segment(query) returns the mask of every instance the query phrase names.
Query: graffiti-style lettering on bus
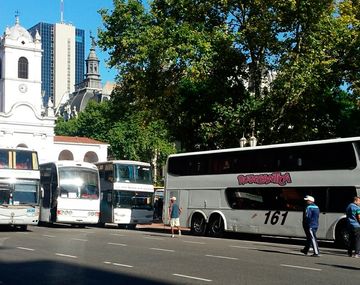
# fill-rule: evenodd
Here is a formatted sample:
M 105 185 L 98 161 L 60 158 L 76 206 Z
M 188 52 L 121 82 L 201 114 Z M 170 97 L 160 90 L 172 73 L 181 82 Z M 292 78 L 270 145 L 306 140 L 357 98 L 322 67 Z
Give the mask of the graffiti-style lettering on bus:
M 288 183 L 292 183 L 290 173 L 287 172 L 283 174 L 282 174 L 278 172 L 277 173 L 267 174 L 256 174 L 240 175 L 237 177 L 239 185 L 252 184 L 257 184 L 261 185 L 266 184 L 277 184 L 281 186 L 285 186 Z

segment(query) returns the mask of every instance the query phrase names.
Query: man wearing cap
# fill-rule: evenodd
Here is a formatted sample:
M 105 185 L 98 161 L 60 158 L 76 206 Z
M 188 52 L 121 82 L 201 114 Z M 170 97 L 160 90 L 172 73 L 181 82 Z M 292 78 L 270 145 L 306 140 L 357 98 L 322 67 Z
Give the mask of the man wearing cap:
M 318 223 L 319 215 L 320 211 L 318 206 L 314 204 L 315 200 L 313 196 L 307 195 L 304 199 L 306 202 L 306 207 L 304 211 L 303 218 L 303 226 L 306 236 L 306 242 L 305 247 L 300 251 L 304 254 L 307 255 L 310 248 L 311 246 L 313 249 L 313 257 L 318 257 L 319 255 L 319 251 L 317 239 L 316 234 L 316 232 L 318 228 Z
M 177 227 L 179 236 L 181 236 L 180 223 L 179 218 L 181 213 L 181 209 L 176 203 L 176 197 L 171 197 L 170 200 L 170 205 L 168 210 L 168 214 L 170 221 L 171 232 L 171 236 L 174 237 L 174 227 Z
M 349 231 L 349 239 L 348 256 L 358 258 L 360 257 L 360 197 L 356 196 L 355 198 L 354 196 L 353 202 L 349 204 L 346 210 L 346 213 Z M 353 250 L 355 250 L 355 252 L 353 255 Z

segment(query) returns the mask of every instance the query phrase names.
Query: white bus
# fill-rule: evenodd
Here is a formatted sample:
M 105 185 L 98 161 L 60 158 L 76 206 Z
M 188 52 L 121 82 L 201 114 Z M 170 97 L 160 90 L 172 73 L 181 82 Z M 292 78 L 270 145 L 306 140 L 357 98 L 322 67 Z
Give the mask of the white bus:
M 49 223 L 62 223 L 74 225 L 81 225 L 96 224 L 99 222 L 100 206 L 100 192 L 99 177 L 97 167 L 93 164 L 85 162 L 79 162 L 65 160 L 48 163 L 40 164 L 41 180 L 41 185 L 43 189 L 43 196 L 41 200 L 40 215 L 40 222 Z
M 154 191 L 151 167 L 149 163 L 125 160 L 112 160 L 114 161 L 101 162 L 96 164 L 99 170 L 101 190 L 101 201 L 100 222 L 103 226 L 107 223 L 119 224 L 118 227 L 135 228 L 137 224 L 148 224 L 152 223 L 153 217 L 153 199 Z
M 302 226 L 302 211 L 304 207 L 304 195 L 313 195 L 321 211 L 317 235 L 319 239 L 334 240 L 342 245 L 347 243 L 348 235 L 346 228 L 345 209 L 354 196 L 360 195 L 360 167 L 359 163 L 360 145 L 360 137 L 283 144 L 177 154 L 168 157 L 165 185 L 165 200 L 164 211 L 165 215 L 169 204 L 169 197 L 176 196 L 182 209 L 181 222 L 182 226 L 190 227 L 193 234 L 200 235 L 221 236 L 224 231 L 295 237 L 304 237 Z
M 9 149 L 11 148 L 0 148 L 0 225 L 10 225 L 18 227 L 23 230 L 27 230 L 27 225 L 34 225 L 38 224 L 39 216 L 40 182 L 40 173 L 38 163 L 38 156 L 36 151 L 32 151 L 27 149 L 19 148 Z

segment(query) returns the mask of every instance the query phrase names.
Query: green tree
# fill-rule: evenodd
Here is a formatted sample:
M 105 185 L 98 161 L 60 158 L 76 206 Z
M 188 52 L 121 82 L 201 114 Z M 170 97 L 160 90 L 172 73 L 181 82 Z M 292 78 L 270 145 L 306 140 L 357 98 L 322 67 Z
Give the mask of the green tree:
M 147 10 L 140 1 L 114 0 L 114 10 L 101 10 L 105 28 L 99 32 L 99 45 L 111 54 L 110 65 L 119 69 L 118 83 L 119 87 L 113 95 L 113 114 L 125 113 L 121 120 L 131 118 L 141 111 L 141 120 L 145 126 L 150 126 L 153 121 L 163 122 L 170 140 L 180 141 L 183 150 L 220 148 L 238 145 L 239 138 L 254 132 L 260 139 L 260 143 L 271 143 L 296 140 L 305 140 L 338 136 L 343 126 L 350 126 L 344 121 L 358 117 L 357 97 L 359 73 L 358 64 L 359 55 L 356 51 L 359 45 L 358 1 L 352 0 L 337 1 L 333 0 L 306 1 L 294 0 L 266 0 L 224 1 L 154 0 Z M 270 70 L 276 71 L 276 79 L 271 86 L 264 87 L 266 73 Z

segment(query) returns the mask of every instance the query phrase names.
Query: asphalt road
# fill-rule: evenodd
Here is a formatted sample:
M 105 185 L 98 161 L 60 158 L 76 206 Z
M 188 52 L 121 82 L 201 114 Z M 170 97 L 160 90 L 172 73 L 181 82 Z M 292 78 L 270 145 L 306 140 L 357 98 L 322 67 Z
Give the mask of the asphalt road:
M 55 226 L 53 227 L 29 227 L 27 232 L 8 230 L 0 230 L 0 285 L 21 284 L 168 284 L 278 284 L 347 284 L 360 284 L 360 259 L 347 257 L 344 250 L 335 248 L 327 243 L 320 244 L 321 256 L 317 258 L 302 255 L 299 251 L 302 247 L 302 240 L 296 240 L 265 238 L 259 240 L 232 236 L 222 239 L 190 236 L 185 230 L 181 237 L 172 238 L 162 226 L 132 230 L 120 229 L 112 227 L 102 228 L 93 227 L 81 228 L 73 228 L 66 226 Z

